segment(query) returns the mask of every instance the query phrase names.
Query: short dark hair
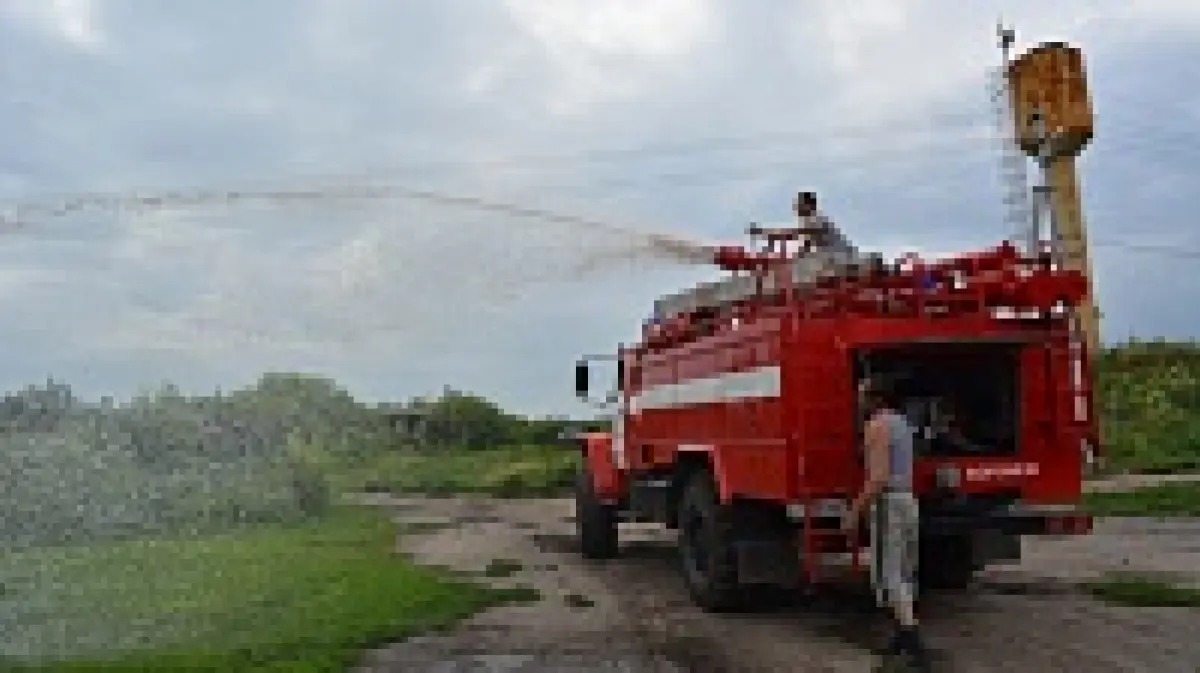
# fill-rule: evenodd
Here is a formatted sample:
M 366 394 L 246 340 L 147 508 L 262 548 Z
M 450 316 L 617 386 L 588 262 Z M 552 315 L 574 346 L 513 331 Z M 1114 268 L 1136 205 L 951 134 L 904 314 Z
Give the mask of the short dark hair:
M 815 192 L 809 191 L 801 191 L 797 193 L 796 200 L 796 205 L 803 205 L 813 207 L 817 206 L 817 198 Z
M 898 409 L 901 403 L 897 382 L 894 377 L 883 374 L 874 374 L 863 377 L 860 382 L 867 402 L 872 407 L 886 407 Z

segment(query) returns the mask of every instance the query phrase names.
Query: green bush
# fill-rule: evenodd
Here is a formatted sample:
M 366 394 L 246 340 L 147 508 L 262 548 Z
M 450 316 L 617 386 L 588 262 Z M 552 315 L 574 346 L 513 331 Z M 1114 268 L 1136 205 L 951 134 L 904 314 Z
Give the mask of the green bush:
M 297 436 L 293 435 L 287 439 L 286 458 L 291 476 L 292 488 L 295 499 L 295 506 L 302 515 L 308 517 L 317 517 L 327 513 L 332 503 L 332 485 L 330 475 L 334 470 L 334 465 L 327 452 L 315 445 L 304 441 Z
M 1132 341 L 1106 350 L 1097 361 L 1096 374 L 1097 387 L 1096 401 L 1106 453 L 1112 468 L 1126 471 L 1160 473 L 1200 470 L 1200 346 L 1194 343 L 1155 341 Z

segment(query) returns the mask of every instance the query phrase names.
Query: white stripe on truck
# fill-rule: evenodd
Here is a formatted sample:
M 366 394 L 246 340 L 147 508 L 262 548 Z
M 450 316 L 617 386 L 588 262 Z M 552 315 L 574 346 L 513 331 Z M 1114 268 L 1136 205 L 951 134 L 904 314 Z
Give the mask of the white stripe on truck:
M 650 387 L 630 396 L 630 410 L 635 413 L 648 410 L 659 410 L 713 403 L 731 402 L 752 399 L 775 398 L 781 396 L 781 371 L 778 364 L 747 370 Z

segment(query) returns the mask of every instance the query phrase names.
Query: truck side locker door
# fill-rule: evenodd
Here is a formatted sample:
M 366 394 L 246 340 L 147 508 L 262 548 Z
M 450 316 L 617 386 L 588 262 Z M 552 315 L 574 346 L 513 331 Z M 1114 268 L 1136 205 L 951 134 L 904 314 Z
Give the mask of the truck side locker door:
M 793 373 L 797 380 L 791 399 L 800 434 L 799 446 L 804 453 L 804 484 L 809 487 L 837 486 L 852 479 L 857 468 L 853 450 L 856 432 L 853 414 L 855 400 L 852 361 L 847 352 L 836 344 L 834 339 L 823 334 L 814 334 L 816 338 L 799 343 Z

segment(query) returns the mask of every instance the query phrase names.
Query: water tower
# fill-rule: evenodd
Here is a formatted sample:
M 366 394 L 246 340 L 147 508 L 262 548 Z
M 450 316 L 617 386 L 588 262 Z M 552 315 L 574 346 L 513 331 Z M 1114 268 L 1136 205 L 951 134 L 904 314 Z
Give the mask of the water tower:
M 1099 317 L 1094 299 L 1094 293 L 1076 164 L 1077 158 L 1093 138 L 1093 114 L 1086 83 L 1084 61 L 1080 50 L 1062 43 L 1050 42 L 1040 44 L 1006 63 L 1006 75 L 1018 147 L 1037 161 L 1042 170 L 1042 185 L 1037 188 L 1038 204 L 1035 208 L 1030 237 L 1035 244 L 1047 239 L 1057 243 L 1063 265 L 1081 272 L 1088 280 L 1088 295 L 1078 310 L 1077 316 L 1090 358 L 1099 353 Z M 1042 234 L 1047 224 L 1049 236 Z

